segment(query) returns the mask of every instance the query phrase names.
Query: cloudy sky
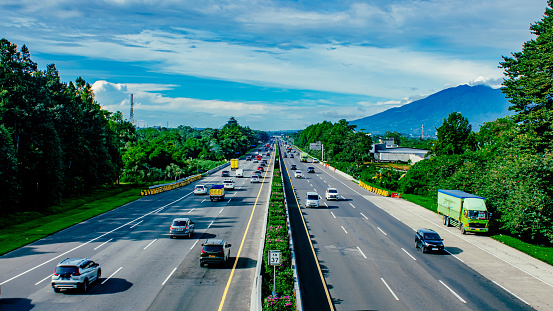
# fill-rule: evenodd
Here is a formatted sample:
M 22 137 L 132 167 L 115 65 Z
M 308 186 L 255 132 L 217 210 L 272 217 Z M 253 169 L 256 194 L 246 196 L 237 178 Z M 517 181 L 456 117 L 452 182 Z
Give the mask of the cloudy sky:
M 547 0 L 300 0 L 43 0 L 0 0 L 0 36 L 21 47 L 25 43 L 41 69 L 54 62 L 64 82 L 73 81 L 80 76 L 93 85 L 96 100 L 108 111 L 122 111 L 126 119 L 130 114 L 130 94 L 134 94 L 134 121 L 139 126 L 167 126 L 220 127 L 233 115 L 242 125 L 261 130 L 301 129 L 324 120 L 335 122 L 340 119 L 352 120 L 371 115 L 424 97 L 446 88 L 464 84 L 486 84 L 498 88 L 504 73 L 498 66 L 502 56 L 520 51 L 523 43 L 533 38 L 529 30 L 529 25 L 541 19 L 547 5 Z

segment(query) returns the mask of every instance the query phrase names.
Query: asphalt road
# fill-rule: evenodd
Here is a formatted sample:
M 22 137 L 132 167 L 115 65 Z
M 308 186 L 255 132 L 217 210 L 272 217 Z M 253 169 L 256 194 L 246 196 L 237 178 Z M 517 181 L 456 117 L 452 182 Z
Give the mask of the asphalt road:
M 316 253 L 333 303 L 328 309 L 347 310 L 442 310 L 446 309 L 463 310 L 533 310 L 529 306 L 490 281 L 453 256 L 461 250 L 446 247 L 447 253 L 422 253 L 414 248 L 414 231 L 363 197 L 374 195 L 336 174 L 311 163 L 301 163 L 297 154 L 295 159 L 285 158 L 284 162 L 292 183 Z M 320 208 L 305 208 L 305 195 L 307 191 L 317 191 L 321 197 Z M 325 201 L 324 196 L 327 187 L 337 188 L 342 198 L 338 201 Z M 294 163 L 304 174 L 305 178 L 294 178 L 294 174 L 290 167 Z M 309 294 L 303 296 L 303 301 L 321 300 L 325 293 L 320 293 L 312 298 Z M 300 283 L 306 278 L 313 277 L 312 272 L 306 277 L 300 269 L 299 274 Z M 315 174 L 306 173 L 307 166 L 315 166 Z M 303 248 L 303 252 L 311 251 Z
M 233 178 L 236 182 L 236 191 L 227 191 L 225 201 L 211 202 L 208 196 L 195 196 L 192 191 L 195 184 L 212 184 L 223 180 L 220 171 L 182 188 L 146 197 L 62 231 L 0 257 L 0 282 L 1 286 L 0 310 L 219 310 L 249 310 L 251 288 L 254 277 L 261 233 L 270 185 L 271 169 L 265 173 L 261 183 L 250 183 L 249 177 L 258 164 L 241 160 L 240 167 L 244 169 L 245 178 Z M 101 264 L 102 278 L 85 293 L 68 292 L 54 293 L 50 284 L 51 275 L 57 263 L 67 257 L 88 257 Z M 202 243 L 206 238 L 224 238 L 231 245 L 231 264 L 229 268 L 217 267 L 199 267 L 199 255 Z M 177 217 L 188 217 L 195 221 L 195 233 L 192 238 L 170 239 L 168 234 L 171 221 Z M 270 168 L 273 161 L 268 159 Z

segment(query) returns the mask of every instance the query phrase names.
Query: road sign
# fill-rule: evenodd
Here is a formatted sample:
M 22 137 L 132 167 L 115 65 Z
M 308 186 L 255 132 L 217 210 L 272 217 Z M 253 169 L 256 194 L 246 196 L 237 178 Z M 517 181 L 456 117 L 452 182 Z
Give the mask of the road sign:
M 282 264 L 281 257 L 281 251 L 279 250 L 270 250 L 269 253 L 269 261 L 270 265 L 276 266 L 280 266 Z

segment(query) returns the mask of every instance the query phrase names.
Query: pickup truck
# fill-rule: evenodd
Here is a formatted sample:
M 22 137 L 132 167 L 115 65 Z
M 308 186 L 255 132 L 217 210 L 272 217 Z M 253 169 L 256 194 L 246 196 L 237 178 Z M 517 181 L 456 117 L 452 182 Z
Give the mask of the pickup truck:
M 224 200 L 225 196 L 225 192 L 224 185 L 220 184 L 215 184 L 210 190 L 210 200 L 213 201 Z

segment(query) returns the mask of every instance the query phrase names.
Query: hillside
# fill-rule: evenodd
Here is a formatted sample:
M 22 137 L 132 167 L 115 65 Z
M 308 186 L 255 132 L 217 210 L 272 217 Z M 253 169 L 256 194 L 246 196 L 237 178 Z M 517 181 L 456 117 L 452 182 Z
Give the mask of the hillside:
M 405 134 L 420 135 L 424 124 L 424 136 L 435 136 L 435 130 L 451 112 L 455 111 L 459 112 L 469 120 L 474 131 L 478 131 L 483 122 L 488 122 L 513 113 L 507 109 L 510 104 L 501 91 L 487 86 L 479 85 L 474 86 L 463 85 L 446 89 L 420 100 L 415 101 L 400 107 L 392 108 L 377 114 L 348 122 L 358 126 L 357 129 L 363 129 L 371 133 L 399 132 Z

